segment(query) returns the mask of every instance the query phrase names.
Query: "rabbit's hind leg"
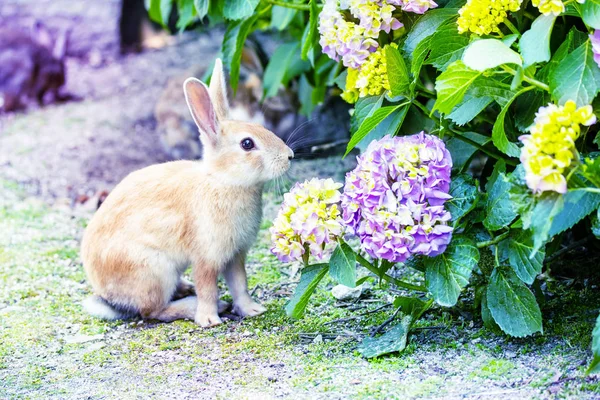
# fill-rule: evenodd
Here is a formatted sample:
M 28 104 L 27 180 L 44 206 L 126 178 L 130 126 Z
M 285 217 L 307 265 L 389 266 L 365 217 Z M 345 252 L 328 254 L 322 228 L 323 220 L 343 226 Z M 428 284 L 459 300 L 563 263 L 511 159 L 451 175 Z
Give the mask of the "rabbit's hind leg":
M 173 293 L 172 301 L 178 300 L 186 297 L 195 295 L 195 288 L 193 283 L 186 279 L 182 277 L 180 277 L 179 281 L 176 288 L 174 295 Z
M 196 296 L 190 296 L 171 302 L 162 310 L 150 314 L 148 318 L 159 320 L 165 322 L 170 322 L 181 319 L 185 319 L 194 320 L 197 307 L 197 300 Z

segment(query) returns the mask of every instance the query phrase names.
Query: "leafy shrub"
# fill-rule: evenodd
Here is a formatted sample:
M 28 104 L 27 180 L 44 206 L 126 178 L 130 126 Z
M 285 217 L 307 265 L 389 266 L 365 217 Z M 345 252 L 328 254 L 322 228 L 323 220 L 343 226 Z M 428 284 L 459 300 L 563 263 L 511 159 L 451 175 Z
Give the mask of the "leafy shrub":
M 431 186 L 408 205 L 404 196 L 433 177 L 433 171 L 421 155 L 405 165 L 409 147 L 400 149 L 394 157 L 385 160 L 389 173 L 397 162 L 409 169 L 395 176 L 380 174 L 374 180 L 393 178 L 402 190 L 387 183 L 392 199 L 379 192 L 382 200 L 371 208 L 362 208 L 357 218 L 378 217 L 377 228 L 358 226 L 350 207 L 356 193 L 356 170 L 348 175 L 341 202 L 345 228 L 362 240 L 360 246 L 350 246 L 338 232 L 316 243 L 309 229 L 320 230 L 332 215 L 316 218 L 321 224 L 305 228 L 293 251 L 305 264 L 298 287 L 287 308 L 290 315 L 300 317 L 315 286 L 328 273 L 341 284 L 355 286 L 357 262 L 382 279 L 419 296 L 397 298 L 395 305 L 405 317 L 378 342 L 369 338 L 363 353 L 369 356 L 402 349 L 411 325 L 434 302 L 445 307 L 454 306 L 466 285 L 472 285 L 484 324 L 519 338 L 543 331 L 542 314 L 530 286 L 538 284 L 546 255 L 555 252 L 575 225 L 599 238 L 600 164 L 597 151 L 600 141 L 594 113 L 599 107 L 600 75 L 600 30 L 600 3 L 595 0 L 505 0 L 501 1 L 481 0 L 383 0 L 347 1 L 219 0 L 177 0 L 181 27 L 208 14 L 211 21 L 225 20 L 227 26 L 221 55 L 230 72 L 233 87 L 237 84 L 242 46 L 248 35 L 255 30 L 279 30 L 283 42 L 271 57 L 264 76 L 265 96 L 273 96 L 282 85 L 295 84 L 304 112 L 309 112 L 328 95 L 340 95 L 355 106 L 351 119 L 351 136 L 346 155 L 356 147 L 372 155 L 372 146 L 396 146 L 388 136 L 403 136 L 424 130 L 450 152 L 452 177 L 448 187 L 437 178 L 436 196 Z M 404 282 L 391 272 L 397 263 L 415 270 L 420 279 Z M 157 19 L 167 15 L 173 1 L 151 0 L 150 11 Z M 313 246 L 327 246 L 332 252 L 329 262 L 309 266 L 309 254 L 324 254 Z M 594 362 L 590 370 L 597 370 L 600 362 L 600 321 L 594 331 Z M 435 208 L 435 216 L 415 217 L 416 209 Z M 403 208 L 410 211 L 407 222 L 398 222 Z M 427 147 L 417 140 L 414 150 L 419 154 Z M 434 244 L 433 229 L 445 236 Z M 404 245 L 384 249 L 393 239 Z M 295 234 L 290 225 L 287 239 Z

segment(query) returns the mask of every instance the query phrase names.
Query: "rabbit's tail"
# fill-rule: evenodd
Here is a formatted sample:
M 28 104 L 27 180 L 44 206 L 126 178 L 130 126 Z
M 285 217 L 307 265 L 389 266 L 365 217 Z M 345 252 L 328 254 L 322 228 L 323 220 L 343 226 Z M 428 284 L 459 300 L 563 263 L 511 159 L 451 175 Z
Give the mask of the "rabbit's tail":
M 132 312 L 132 310 L 123 310 L 110 304 L 104 299 L 98 296 L 94 295 L 84 300 L 82 304 L 85 310 L 90 314 L 95 317 L 106 320 L 113 320 L 130 318 L 138 314 L 137 312 Z

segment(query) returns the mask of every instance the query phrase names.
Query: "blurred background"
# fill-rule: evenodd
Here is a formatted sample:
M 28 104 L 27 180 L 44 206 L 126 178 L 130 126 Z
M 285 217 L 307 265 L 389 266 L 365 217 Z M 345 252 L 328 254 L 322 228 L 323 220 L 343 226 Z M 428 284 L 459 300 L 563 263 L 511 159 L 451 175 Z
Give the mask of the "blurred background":
M 206 79 L 215 57 L 219 54 L 225 29 L 219 21 L 198 20 L 181 29 L 177 24 L 179 18 L 175 6 L 165 27 L 150 21 L 143 0 L 1 0 L 0 6 L 0 179 L 18 182 L 31 194 L 56 202 L 97 204 L 115 184 L 131 171 L 153 163 L 177 159 L 196 159 L 201 157 L 202 150 L 181 89 L 182 82 L 190 75 Z M 264 100 L 263 75 L 270 58 L 286 37 L 285 30 L 265 29 L 251 34 L 244 47 L 239 82 L 235 98 L 230 94 L 233 105 L 232 118 L 257 122 L 265 125 L 289 143 L 300 157 L 313 158 L 340 153 L 346 144 L 349 128 L 349 107 L 337 96 L 327 96 L 313 109 L 300 115 L 301 105 L 293 82 Z

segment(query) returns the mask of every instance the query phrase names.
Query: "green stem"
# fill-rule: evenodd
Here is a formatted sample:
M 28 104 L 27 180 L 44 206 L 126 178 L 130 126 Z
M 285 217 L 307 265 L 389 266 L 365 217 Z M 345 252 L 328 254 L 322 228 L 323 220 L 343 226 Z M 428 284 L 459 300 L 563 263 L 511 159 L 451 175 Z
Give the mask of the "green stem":
M 504 22 L 505 25 L 510 29 L 512 33 L 517 34 L 520 38 L 521 34 L 518 29 L 509 21 L 511 20 L 505 19 Z
M 498 160 L 502 160 L 507 164 L 513 166 L 517 166 L 518 162 L 510 158 L 503 156 L 505 155 L 498 154 L 487 149 L 478 143 L 469 138 L 464 136 L 458 131 L 451 129 L 448 130 L 453 134 L 451 136 L 455 137 L 460 140 L 473 146 L 487 155 Z
M 510 232 L 508 231 L 507 231 L 487 241 L 478 242 L 476 245 L 477 248 L 482 248 L 497 244 L 498 243 L 503 240 L 508 236 Z
M 277 0 L 263 0 L 270 4 L 287 8 L 306 11 L 310 10 L 310 6 L 309 4 L 305 4 L 291 3 L 283 1 Z
M 396 279 L 386 274 L 384 274 L 381 276 L 377 268 L 359 254 L 357 254 L 357 260 L 362 266 L 366 268 L 371 272 L 387 281 L 396 285 L 397 286 L 402 287 L 406 289 L 418 291 L 427 293 L 427 289 L 424 286 L 416 285 Z
M 430 113 L 430 110 L 424 105 L 417 100 L 413 100 L 413 104 L 422 110 L 427 117 Z
M 598 194 L 600 194 L 600 188 L 591 188 L 587 187 L 589 188 L 582 188 L 572 189 L 572 191 L 583 191 Z
M 533 78 L 531 78 L 527 76 L 523 76 L 523 81 L 524 81 L 545 91 L 549 93 L 550 93 L 550 89 L 548 85 L 540 81 Z M 517 72 L 511 68 L 504 65 L 503 64 L 502 68 L 513 75 L 516 75 Z

